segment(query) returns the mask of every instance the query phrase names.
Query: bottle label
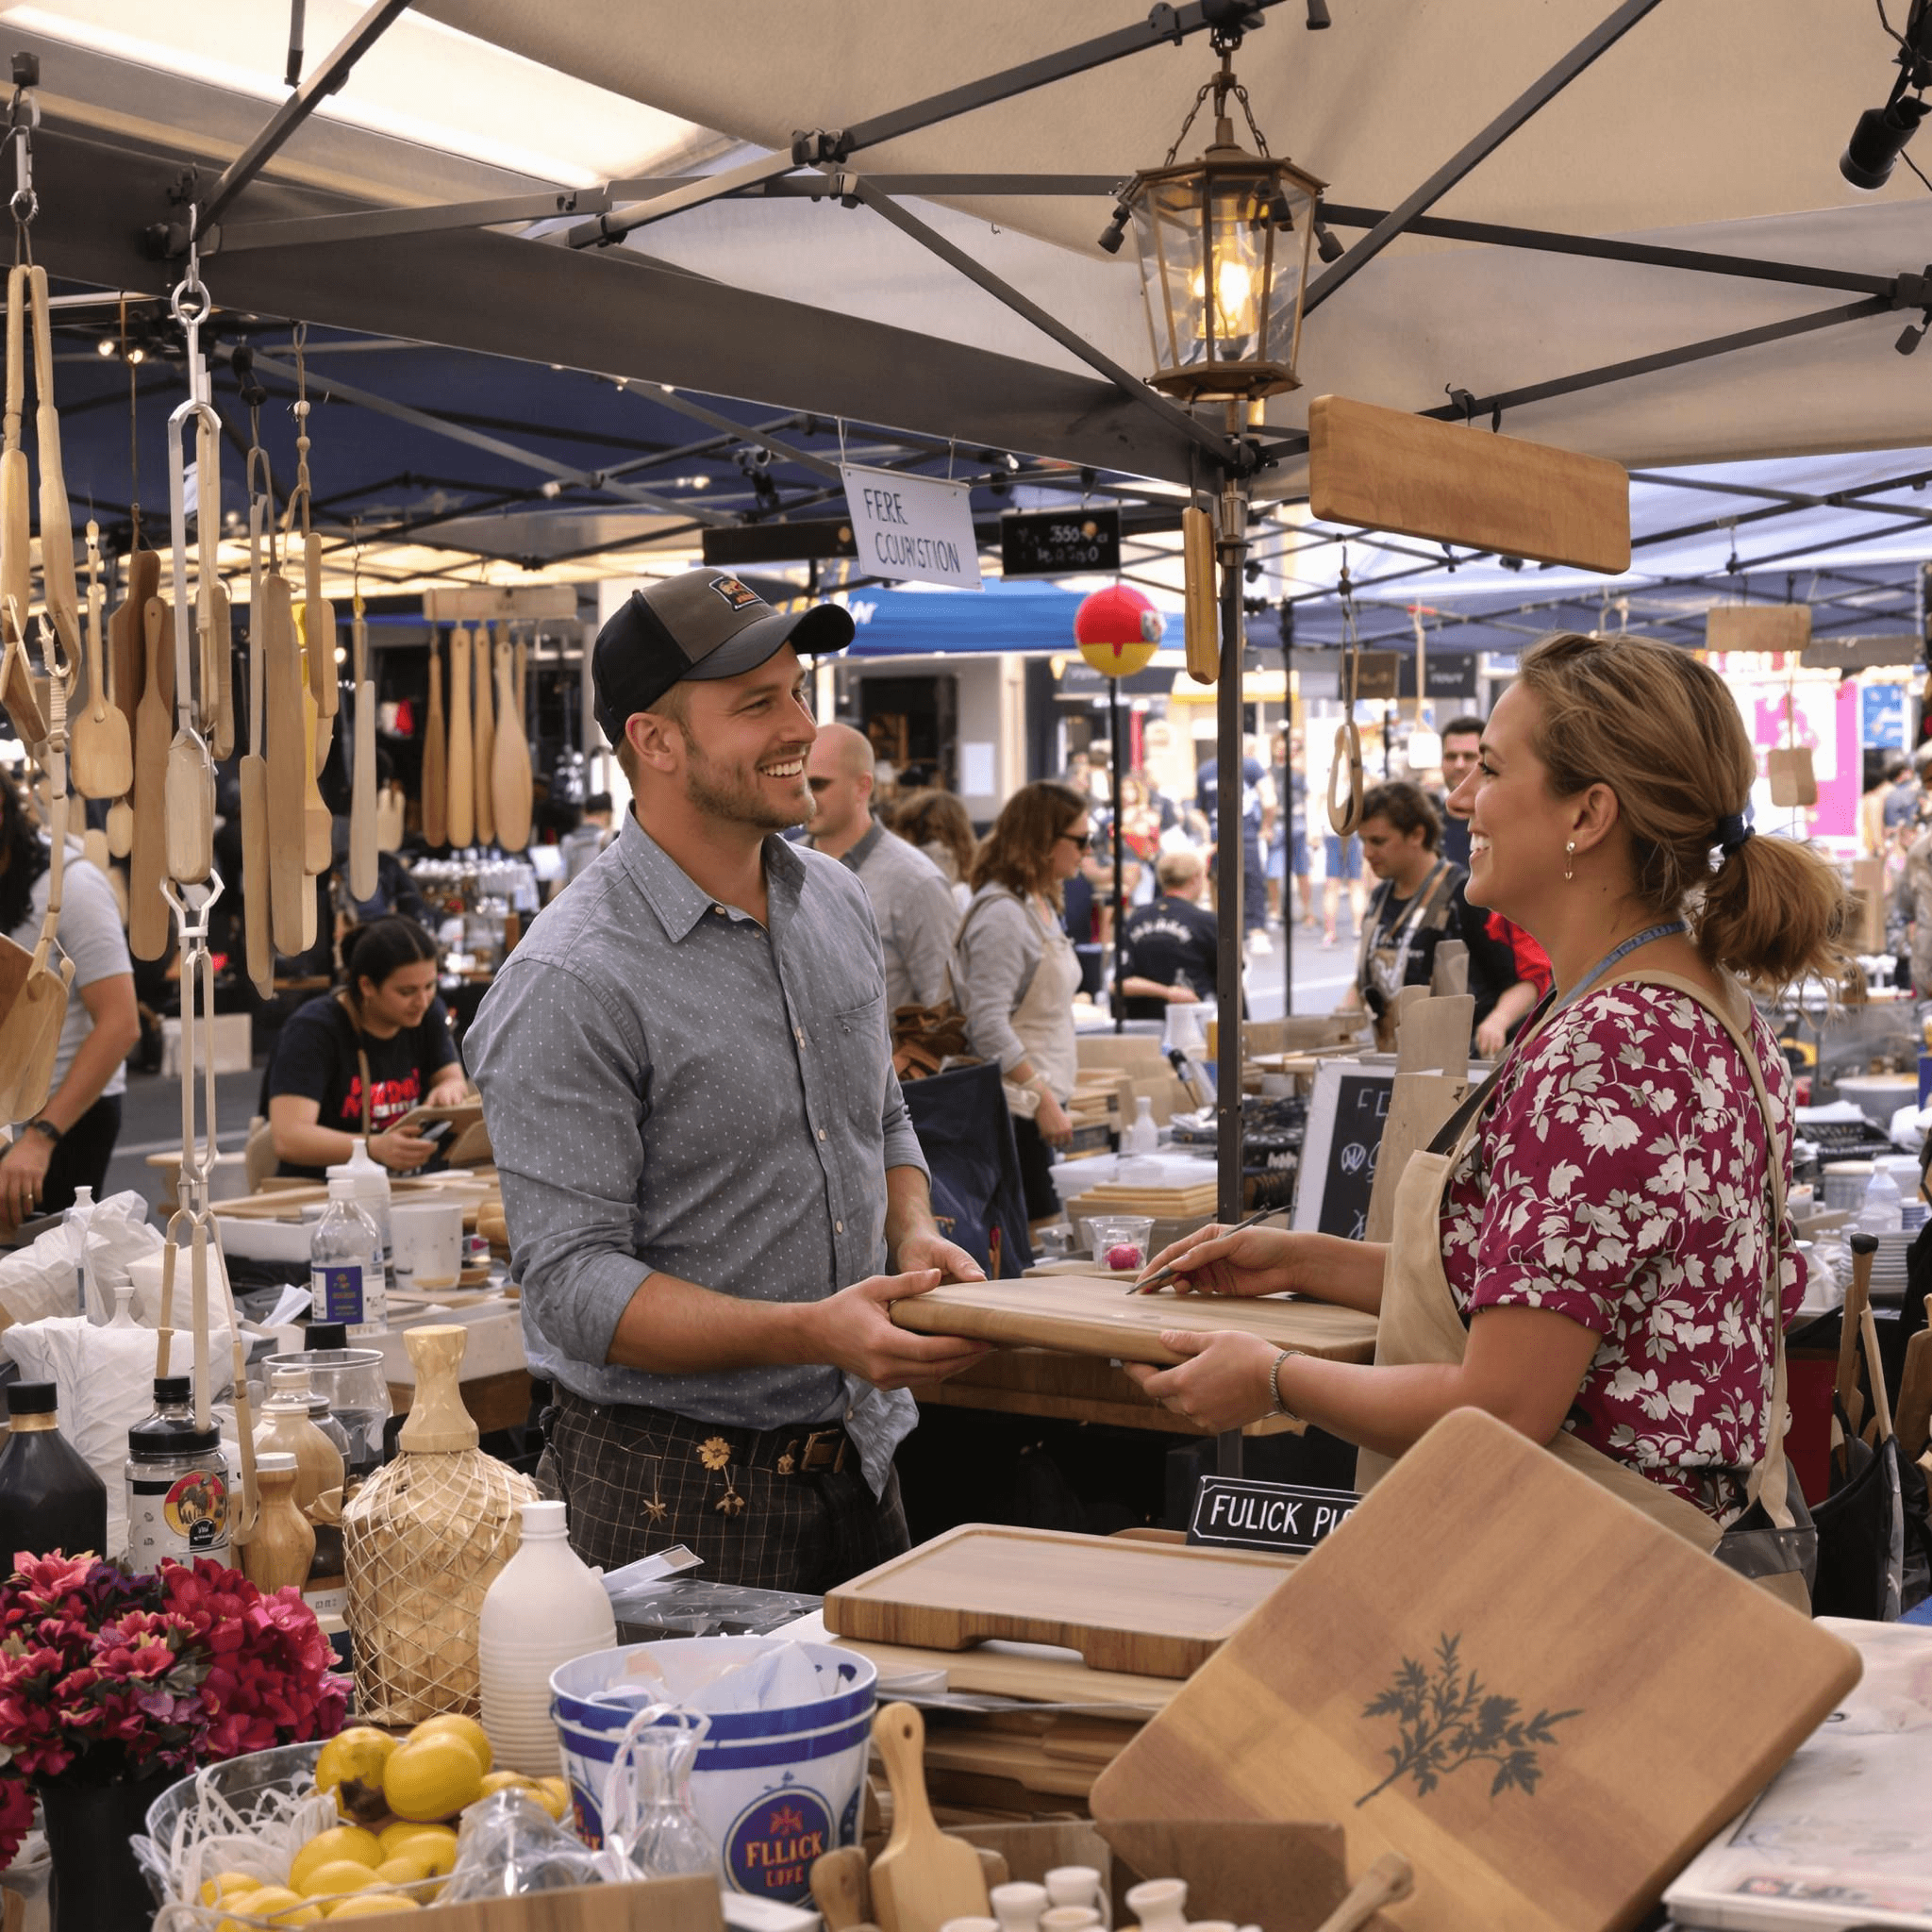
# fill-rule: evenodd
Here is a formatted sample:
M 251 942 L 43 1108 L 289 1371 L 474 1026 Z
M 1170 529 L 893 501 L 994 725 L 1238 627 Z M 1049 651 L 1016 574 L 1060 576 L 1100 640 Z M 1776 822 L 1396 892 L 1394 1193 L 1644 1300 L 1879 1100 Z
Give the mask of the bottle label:
M 129 1555 L 135 1570 L 151 1572 L 164 1558 L 185 1563 L 198 1557 L 215 1555 L 228 1547 L 228 1497 L 225 1472 L 218 1468 L 192 1471 L 176 1475 L 129 1479 Z
M 347 1592 L 344 1578 L 312 1579 L 302 1591 L 304 1601 L 319 1619 L 325 1617 L 345 1618 Z
M 353 1337 L 379 1332 L 386 1324 L 386 1287 L 380 1272 L 357 1262 L 314 1263 L 311 1268 L 311 1311 L 313 1320 L 345 1324 Z

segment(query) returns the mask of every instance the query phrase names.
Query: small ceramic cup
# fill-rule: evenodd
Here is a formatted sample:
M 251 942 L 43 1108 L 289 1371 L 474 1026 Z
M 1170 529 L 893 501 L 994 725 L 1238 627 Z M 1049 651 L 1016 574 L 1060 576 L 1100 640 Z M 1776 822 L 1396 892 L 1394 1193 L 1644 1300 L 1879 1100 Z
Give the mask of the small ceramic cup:
M 966 1916 L 947 1921 L 941 1926 L 941 1932 L 1002 1932 L 1000 1922 L 992 1918 Z
M 1135 1917 L 1143 1932 L 1186 1932 L 1185 1907 L 1188 1890 L 1187 1882 L 1176 1877 L 1146 1881 L 1126 1891 L 1124 1903 Z
M 1014 1881 L 992 1888 L 990 1894 L 991 1907 L 1004 1932 L 1037 1932 L 1041 1917 L 1051 1903 L 1044 1886 L 1029 1882 Z
M 1051 1906 L 1041 1916 L 1039 1922 L 1040 1932 L 1087 1932 L 1101 1925 L 1100 1914 L 1092 1906 Z

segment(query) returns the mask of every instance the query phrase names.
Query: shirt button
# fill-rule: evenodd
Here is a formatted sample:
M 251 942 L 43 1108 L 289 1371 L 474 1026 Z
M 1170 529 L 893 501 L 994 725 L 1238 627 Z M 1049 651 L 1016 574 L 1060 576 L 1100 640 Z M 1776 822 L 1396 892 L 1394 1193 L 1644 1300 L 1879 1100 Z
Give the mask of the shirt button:
M 822 1128 L 817 1130 L 817 1139 L 822 1142 L 826 1140 L 826 1132 Z
M 802 1028 L 798 1029 L 794 1029 L 794 1037 L 796 1041 L 800 1044 L 805 1043 L 806 1037 Z
M 711 911 L 721 917 L 727 916 L 725 908 L 721 904 L 715 904 L 710 908 Z
M 835 1222 L 835 1231 L 841 1235 L 843 1231 L 843 1224 L 842 1220 Z

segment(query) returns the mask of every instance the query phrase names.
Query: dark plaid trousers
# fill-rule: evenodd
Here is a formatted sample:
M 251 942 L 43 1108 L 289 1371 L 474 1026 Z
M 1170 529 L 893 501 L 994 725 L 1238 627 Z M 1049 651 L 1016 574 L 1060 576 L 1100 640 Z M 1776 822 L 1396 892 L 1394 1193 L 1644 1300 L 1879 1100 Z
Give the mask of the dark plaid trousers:
M 571 1544 L 585 1560 L 609 1571 L 674 1543 L 683 1543 L 703 1559 L 702 1580 L 819 1595 L 909 1548 L 896 1470 L 874 1499 L 852 1445 L 836 1425 L 804 1424 L 762 1431 L 721 1427 L 654 1408 L 592 1403 L 559 1386 L 546 1420 L 547 1443 L 536 1475 L 542 1491 L 567 1503 Z

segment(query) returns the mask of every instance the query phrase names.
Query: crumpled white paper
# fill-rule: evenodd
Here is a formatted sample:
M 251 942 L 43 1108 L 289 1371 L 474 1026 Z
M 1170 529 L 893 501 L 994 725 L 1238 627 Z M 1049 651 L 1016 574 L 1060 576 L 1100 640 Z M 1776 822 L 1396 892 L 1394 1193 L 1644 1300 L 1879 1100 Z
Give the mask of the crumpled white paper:
M 711 1714 L 791 1707 L 816 1702 L 826 1694 L 815 1663 L 798 1642 L 786 1641 L 746 1655 L 715 1653 L 701 1657 L 662 1645 L 651 1646 L 626 1660 L 625 1674 L 588 1701 L 626 1706 L 661 1702 Z
M 114 1311 L 114 1287 L 128 1280 L 129 1264 L 138 1257 L 158 1254 L 164 1242 L 160 1231 L 148 1224 L 148 1204 L 139 1192 L 126 1190 L 93 1206 L 84 1244 L 88 1285 L 87 1312 L 96 1322 L 105 1324 Z M 47 1229 L 30 1245 L 0 1259 L 0 1307 L 14 1323 L 80 1314 L 80 1298 L 68 1227 L 63 1224 Z

